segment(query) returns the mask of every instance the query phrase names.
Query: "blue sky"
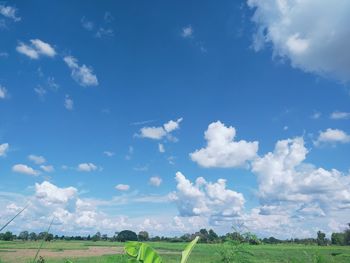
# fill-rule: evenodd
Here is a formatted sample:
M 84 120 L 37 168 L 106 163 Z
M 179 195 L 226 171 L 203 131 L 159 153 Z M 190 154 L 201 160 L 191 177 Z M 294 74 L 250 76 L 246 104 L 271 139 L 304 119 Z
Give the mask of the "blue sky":
M 25 229 L 41 231 L 53 215 L 56 233 L 93 233 L 97 231 L 112 233 L 126 228 L 149 231 L 153 235 L 177 235 L 207 227 L 223 233 L 239 222 L 244 222 L 246 228 L 263 236 L 275 235 L 279 237 L 312 236 L 319 228 L 328 233 L 343 229 L 350 210 L 349 147 L 350 143 L 349 126 L 350 114 L 349 99 L 350 59 L 347 48 L 350 43 L 350 31 L 345 23 L 350 4 L 343 1 L 274 1 L 191 1 L 157 1 L 147 2 L 127 1 L 50 1 L 9 1 L 0 3 L 0 167 L 1 180 L 0 191 L 1 223 L 29 202 L 31 208 L 9 227 L 15 232 Z

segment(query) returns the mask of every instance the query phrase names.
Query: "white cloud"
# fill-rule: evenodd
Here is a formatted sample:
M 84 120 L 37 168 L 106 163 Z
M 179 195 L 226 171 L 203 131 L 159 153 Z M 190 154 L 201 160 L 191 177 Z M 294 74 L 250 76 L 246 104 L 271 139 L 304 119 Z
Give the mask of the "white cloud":
M 51 173 L 49 172 L 54 172 L 55 169 L 54 168 L 52 165 L 41 165 L 40 168 L 45 172 Z
M 98 168 L 95 164 L 91 163 L 81 163 L 80 165 L 79 163 L 77 170 L 81 172 L 91 172 L 97 170 Z
M 120 191 L 128 191 L 130 188 L 130 186 L 125 184 L 119 184 L 115 186 L 116 189 Z
M 7 89 L 4 87 L 0 85 L 0 99 L 5 99 L 8 95 L 7 96 L 8 92 L 7 94 Z
M 160 186 L 162 182 L 162 178 L 161 178 L 158 176 L 154 176 L 149 179 L 149 183 L 150 185 L 159 187 Z
M 134 148 L 131 146 L 129 146 L 127 155 L 125 157 L 126 160 L 130 160 L 131 159 L 134 152 Z
M 97 76 L 93 74 L 93 68 L 89 67 L 84 64 L 81 66 L 79 66 L 77 59 L 72 56 L 67 56 L 63 58 L 65 62 L 71 70 L 71 75 L 74 80 L 80 85 L 85 87 L 88 86 L 96 86 L 98 85 L 98 81 Z
M 36 183 L 35 186 L 35 194 L 36 198 L 37 198 L 46 205 L 59 204 L 65 204 L 70 200 L 77 197 L 77 189 L 73 187 L 64 188 L 60 188 L 50 183 L 50 182 L 45 181 L 40 184 Z
M 331 76 L 341 81 L 350 81 L 350 55 L 347 51 L 350 41 L 350 30 L 347 23 L 347 19 L 350 14 L 350 2 L 341 0 L 328 1 L 310 0 L 305 1 L 285 0 L 247 0 L 248 6 L 255 10 L 252 20 L 257 24 L 257 29 L 253 38 L 253 45 L 256 51 L 260 50 L 266 45 L 272 45 L 273 53 L 273 57 L 288 58 L 292 66 L 303 70 L 307 72 L 312 72 L 324 76 Z
M 49 44 L 44 42 L 39 39 L 32 39 L 31 42 L 35 50 L 41 55 L 49 56 L 50 57 L 54 57 L 56 54 L 56 52 L 54 48 Z
M 311 116 L 311 118 L 315 120 L 320 118 L 322 114 L 321 113 L 316 111 L 317 112 L 314 112 Z
M 0 14 L 5 17 L 14 20 L 16 22 L 20 21 L 21 19 L 21 18 L 17 16 L 17 8 L 10 6 L 6 6 L 2 4 L 0 4 Z
M 162 139 L 166 134 L 166 132 L 163 127 L 142 127 L 140 131 L 140 136 L 144 138 L 146 138 L 158 140 Z
M 237 167 L 244 166 L 246 162 L 255 158 L 258 150 L 258 141 L 248 142 L 244 140 L 234 141 L 236 134 L 235 128 L 231 126 L 227 127 L 219 121 L 209 124 L 207 131 L 205 133 L 205 138 L 207 142 L 207 146 L 190 154 L 191 159 L 196 162 L 201 166 L 206 167 Z
M 350 112 L 344 112 L 337 111 L 333 112 L 330 116 L 330 118 L 335 120 L 346 119 L 350 119 Z
M 105 151 L 103 152 L 104 154 L 105 155 L 109 157 L 112 157 L 116 154 L 113 152 L 109 151 Z
M 65 98 L 64 103 L 64 107 L 68 110 L 73 110 L 74 106 L 74 102 L 72 98 L 68 95 L 66 95 Z
M 349 143 L 350 141 L 350 135 L 343 131 L 338 129 L 333 129 L 329 128 L 325 131 L 321 131 L 317 139 L 314 143 L 316 146 L 327 143 L 331 144 L 340 143 Z
M 179 124 L 182 122 L 183 118 L 179 118 L 179 119 L 175 121 L 171 120 L 164 124 L 164 130 L 168 133 L 169 133 L 180 128 Z
M 84 16 L 81 20 L 81 23 L 82 27 L 88 31 L 93 31 L 95 27 L 94 23 L 92 21 L 88 21 Z
M 171 120 L 166 123 L 162 126 L 156 127 L 144 127 L 140 129 L 140 134 L 136 136 L 138 136 L 143 138 L 147 138 L 156 140 L 160 140 L 167 136 L 169 140 L 174 140 L 170 133 L 180 128 L 180 123 L 182 122 L 183 118 L 179 118 L 179 119 L 175 121 Z
M 35 170 L 31 167 L 24 164 L 17 164 L 12 167 L 12 171 L 14 172 L 30 175 L 36 176 L 40 174 L 40 172 L 36 170 Z
M 108 37 L 112 37 L 114 36 L 114 32 L 113 29 L 109 28 L 100 27 L 97 31 L 95 35 L 98 38 Z
M 193 29 L 191 25 L 189 25 L 182 28 L 181 36 L 184 38 L 191 38 L 193 35 Z
M 194 184 L 185 177 L 181 172 L 177 172 L 175 178 L 177 182 L 177 191 L 171 194 L 170 198 L 176 203 L 180 214 L 180 216 L 202 216 L 209 217 L 211 221 L 223 221 L 237 217 L 241 214 L 244 207 L 245 200 L 242 194 L 226 188 L 226 180 L 220 179 L 214 183 L 208 182 L 202 177 L 197 178 Z
M 306 158 L 308 151 L 305 147 L 303 138 L 297 137 L 298 138 L 278 141 L 273 152 L 269 152 L 264 156 L 258 158 L 252 162 L 252 171 L 257 175 L 258 183 L 258 194 L 263 207 L 259 210 L 261 214 L 286 214 L 291 217 L 321 217 L 335 210 L 350 208 L 350 177 L 343 174 L 335 169 L 329 170 L 318 168 L 312 165 L 303 162 Z
M 46 160 L 43 156 L 39 156 L 31 154 L 31 155 L 28 156 L 28 159 L 38 165 L 40 165 L 46 162 Z
M 9 144 L 7 143 L 2 143 L 4 144 L 0 144 L 0 157 L 6 156 L 6 154 L 9 149 Z
M 46 89 L 42 88 L 44 87 L 39 86 L 35 88 L 34 87 L 34 92 L 40 97 L 38 98 L 44 99 L 44 95 L 45 96 L 47 92 Z
M 27 56 L 32 59 L 38 59 L 42 56 L 55 57 L 56 53 L 55 49 L 49 44 L 38 39 L 33 39 L 29 41 L 32 43 L 30 44 L 25 44 L 22 42 L 20 42 L 16 49 L 18 52 Z
M 164 145 L 160 143 L 158 145 L 158 149 L 160 153 L 164 153 L 165 151 Z

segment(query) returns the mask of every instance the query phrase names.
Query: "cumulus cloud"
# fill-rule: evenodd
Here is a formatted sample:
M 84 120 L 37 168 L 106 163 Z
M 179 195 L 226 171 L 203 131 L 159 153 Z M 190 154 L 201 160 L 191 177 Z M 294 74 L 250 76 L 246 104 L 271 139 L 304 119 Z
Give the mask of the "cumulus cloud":
M 97 77 L 93 72 L 93 68 L 89 67 L 84 64 L 80 66 L 77 59 L 72 56 L 66 56 L 65 55 L 64 60 L 67 65 L 71 70 L 71 75 L 74 80 L 80 85 L 84 87 L 91 86 L 96 86 L 98 85 L 98 81 Z
M 318 137 L 316 141 L 313 143 L 317 146 L 324 144 L 328 144 L 345 143 L 349 143 L 350 141 L 350 135 L 349 135 L 344 131 L 338 129 L 334 129 L 328 128 L 327 130 L 323 131 L 320 132 Z
M 8 95 L 7 96 L 8 92 L 7 94 L 7 89 L 4 87 L 0 85 L 0 99 L 5 99 Z
M 322 168 L 318 168 L 310 164 L 304 163 L 308 151 L 305 147 L 303 138 L 297 136 L 297 138 L 278 141 L 273 152 L 269 152 L 265 156 L 257 158 L 252 164 L 252 171 L 257 175 L 258 183 L 258 193 L 260 201 L 263 207 L 259 209 L 261 214 L 281 214 L 281 211 L 289 216 L 308 217 L 323 216 L 333 210 L 350 208 L 350 176 L 345 175 L 335 169 L 329 170 Z
M 156 140 L 160 140 L 166 137 L 170 140 L 174 140 L 170 133 L 180 128 L 180 124 L 184 118 L 180 118 L 175 121 L 171 120 L 163 125 L 164 126 L 154 127 L 144 127 L 140 129 L 140 133 L 136 136 L 138 136 L 142 138 L 147 138 Z
M 82 163 L 78 165 L 77 170 L 81 172 L 91 172 L 97 170 L 98 168 L 95 164 L 91 163 Z
M 347 51 L 350 41 L 350 29 L 346 21 L 350 14 L 350 2 L 341 0 L 327 1 L 309 0 L 305 1 L 285 0 L 247 0 L 248 6 L 254 10 L 253 21 L 257 26 L 253 39 L 253 47 L 258 51 L 268 44 L 272 46 L 274 56 L 289 59 L 293 67 L 299 68 L 307 72 L 312 72 L 324 76 L 331 76 L 341 81 L 349 81 L 350 71 L 350 55 Z
M 26 44 L 22 42 L 20 42 L 18 46 L 16 48 L 17 51 L 22 54 L 27 56 L 32 59 L 38 59 L 42 56 L 55 57 L 56 53 L 55 49 L 49 44 L 39 39 L 32 39 L 30 44 Z
M 336 120 L 346 119 L 350 119 L 350 112 L 344 112 L 336 111 L 334 112 L 330 115 L 330 117 L 331 119 Z
M 119 184 L 115 186 L 115 190 L 116 189 L 120 191 L 128 191 L 130 188 L 130 186 L 125 184 Z
M 46 162 L 46 159 L 42 156 L 40 156 L 32 154 L 28 156 L 28 159 L 38 165 L 40 165 Z
M 0 144 L 0 157 L 6 156 L 6 154 L 9 149 L 9 144 L 7 143 L 2 143 L 4 144 Z
M 159 187 L 160 186 L 162 182 L 162 178 L 161 178 L 158 176 L 154 176 L 149 179 L 149 184 L 153 186 Z
M 60 188 L 49 182 L 45 181 L 40 184 L 38 183 L 35 184 L 35 196 L 41 201 L 47 205 L 56 204 L 65 204 L 70 200 L 76 197 L 77 195 L 77 189 L 73 187 L 64 188 Z
M 74 102 L 72 98 L 68 95 L 66 95 L 65 98 L 64 103 L 64 107 L 68 110 L 73 110 L 74 106 Z
M 244 140 L 236 141 L 234 140 L 236 135 L 236 129 L 231 126 L 227 127 L 219 121 L 209 124 L 207 131 L 205 133 L 205 138 L 207 142 L 207 146 L 190 154 L 191 159 L 196 162 L 201 166 L 209 168 L 210 167 L 221 167 L 225 168 L 230 167 L 237 167 L 244 166 L 246 162 L 255 158 L 258 150 L 258 141 L 248 142 Z
M 17 164 L 12 167 L 12 171 L 15 172 L 19 173 L 24 174 L 35 176 L 36 176 L 40 174 L 40 172 L 27 165 L 23 164 Z
M 18 12 L 17 8 L 10 6 L 5 6 L 4 4 L 0 4 L 0 15 L 1 15 L 7 18 L 11 19 L 16 22 L 20 21 L 21 19 L 18 15 L 17 17 L 17 12 Z
M 240 215 L 244 207 L 245 200 L 242 194 L 226 188 L 226 180 L 220 178 L 216 183 L 207 182 L 202 176 L 196 179 L 195 183 L 193 183 L 184 176 L 181 172 L 177 172 L 175 178 L 177 182 L 177 191 L 170 195 L 171 200 L 175 202 L 179 210 L 180 216 L 192 217 L 193 216 L 202 216 L 209 217 L 211 221 L 223 221 L 237 217 Z

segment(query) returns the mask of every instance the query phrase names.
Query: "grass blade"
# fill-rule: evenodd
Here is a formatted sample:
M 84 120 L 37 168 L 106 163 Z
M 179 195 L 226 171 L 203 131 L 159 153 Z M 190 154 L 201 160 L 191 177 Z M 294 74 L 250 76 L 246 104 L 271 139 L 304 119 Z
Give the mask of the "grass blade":
M 35 263 L 39 254 L 39 253 L 42 248 L 43 244 L 45 241 L 48 235 L 52 225 L 55 218 L 56 217 L 53 217 L 48 228 L 42 241 L 41 242 L 39 247 L 36 253 L 35 257 L 33 261 L 33 263 Z
M 5 228 L 18 216 L 30 205 L 28 204 L 21 210 L 11 219 L 2 227 L 1 226 L 0 232 Z

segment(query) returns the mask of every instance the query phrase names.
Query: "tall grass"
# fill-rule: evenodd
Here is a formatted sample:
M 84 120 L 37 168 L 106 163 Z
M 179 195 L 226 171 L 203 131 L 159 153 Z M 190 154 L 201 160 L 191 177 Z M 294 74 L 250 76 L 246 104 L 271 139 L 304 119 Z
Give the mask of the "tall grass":
M 43 244 L 45 241 L 48 235 L 52 225 L 55 218 L 56 217 L 53 217 L 47 230 L 44 237 L 41 242 L 39 247 L 36 253 L 35 258 L 34 257 L 33 263 L 36 263 L 36 261 L 38 257 L 39 253 L 42 248 Z

